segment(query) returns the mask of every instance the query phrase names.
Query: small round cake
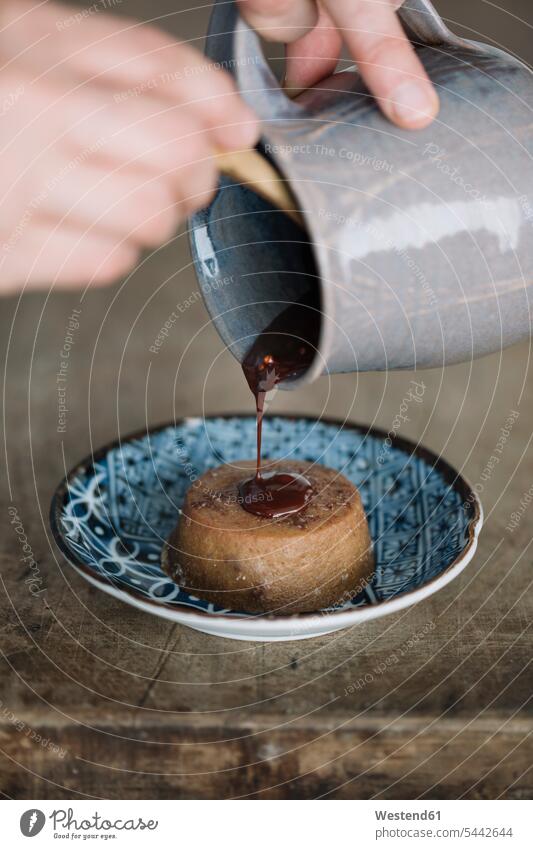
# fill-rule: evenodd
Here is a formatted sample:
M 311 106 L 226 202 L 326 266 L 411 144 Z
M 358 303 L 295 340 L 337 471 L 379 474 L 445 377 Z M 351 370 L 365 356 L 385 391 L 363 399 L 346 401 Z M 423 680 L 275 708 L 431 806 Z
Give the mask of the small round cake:
M 372 577 L 374 561 L 366 516 L 356 487 L 337 471 L 292 460 L 265 464 L 263 475 L 274 474 L 279 481 L 286 474 L 306 479 L 309 488 L 304 507 L 297 512 L 273 518 L 268 515 L 268 489 L 253 496 L 266 502 L 258 506 L 259 515 L 249 511 L 253 505 L 243 503 L 242 482 L 254 478 L 255 464 L 242 462 L 209 470 L 191 486 L 186 496 L 178 524 L 165 545 L 162 558 L 163 568 L 176 583 L 188 593 L 227 609 L 256 613 L 275 612 L 281 615 L 313 611 L 345 602 L 361 591 Z

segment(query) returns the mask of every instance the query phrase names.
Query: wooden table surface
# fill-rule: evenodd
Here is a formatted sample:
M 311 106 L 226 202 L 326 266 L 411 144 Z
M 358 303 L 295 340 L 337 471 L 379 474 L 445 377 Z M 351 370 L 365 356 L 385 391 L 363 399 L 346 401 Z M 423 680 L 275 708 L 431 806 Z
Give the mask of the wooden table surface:
M 423 442 L 481 485 L 486 521 L 475 560 L 456 581 L 426 601 L 401 613 L 320 639 L 280 644 L 247 644 L 209 637 L 139 612 L 91 587 L 63 561 L 47 529 L 51 492 L 66 470 L 92 449 L 122 434 L 183 415 L 252 409 L 252 402 L 237 365 L 223 350 L 200 302 L 184 233 L 144 262 L 123 285 L 87 293 L 37 294 L 2 301 L 0 337 L 6 341 L 6 477 L 2 488 L 0 742 L 0 791 L 13 798 L 302 798 L 531 797 L 533 786 L 531 734 L 532 502 L 513 533 L 505 528 L 533 483 L 532 433 L 533 397 L 528 344 L 449 370 L 418 373 L 428 388 L 400 434 Z M 339 376 L 296 393 L 278 393 L 274 410 L 343 417 L 389 429 L 413 374 Z M 58 433 L 57 375 L 68 319 L 74 309 L 82 310 L 69 361 L 65 433 Z M 15 509 L 40 572 L 43 592 L 36 597 L 29 590 L 31 573 L 7 509 Z M 511 411 L 519 412 L 499 462 L 487 476 L 484 472 Z M 177 304 L 184 309 L 157 357 L 148 349 Z

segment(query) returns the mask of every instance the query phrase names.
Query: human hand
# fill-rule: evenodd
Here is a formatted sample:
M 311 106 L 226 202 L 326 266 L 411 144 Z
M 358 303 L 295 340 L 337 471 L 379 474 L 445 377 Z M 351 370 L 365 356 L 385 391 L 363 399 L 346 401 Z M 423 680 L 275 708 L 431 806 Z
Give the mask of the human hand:
M 439 110 L 438 97 L 421 63 L 406 36 L 395 11 L 403 4 L 401 0 L 302 0 L 239 0 L 240 9 L 246 20 L 268 40 L 286 42 L 287 47 L 286 88 L 300 89 L 308 87 L 334 73 L 344 41 L 358 66 L 364 81 L 389 119 L 399 126 L 410 129 L 422 128 L 431 122 Z
M 0 158 L 0 293 L 52 285 L 62 287 L 107 283 L 132 269 L 142 248 L 156 247 L 171 238 L 182 218 L 209 202 L 216 184 L 215 148 L 232 152 L 256 144 L 259 122 L 239 97 L 229 74 L 213 68 L 202 54 L 152 27 L 98 10 L 94 12 L 53 2 L 35 5 L 25 0 L 3 0 L 0 9 L 0 119 L 2 128 Z

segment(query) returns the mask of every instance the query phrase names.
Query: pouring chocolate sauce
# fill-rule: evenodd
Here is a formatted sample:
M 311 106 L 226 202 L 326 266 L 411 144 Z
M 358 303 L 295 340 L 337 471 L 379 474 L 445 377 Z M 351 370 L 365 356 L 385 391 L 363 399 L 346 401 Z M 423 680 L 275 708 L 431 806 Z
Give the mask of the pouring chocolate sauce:
M 305 507 L 312 495 L 312 486 L 304 476 L 283 472 L 263 472 L 261 465 L 262 428 L 266 395 L 281 382 L 298 378 L 310 367 L 317 349 L 320 329 L 320 311 L 308 303 L 294 303 L 282 311 L 274 320 L 256 339 L 245 358 L 242 366 L 247 382 L 255 398 L 257 422 L 257 463 L 255 476 L 242 482 L 239 486 L 242 507 L 249 512 L 265 518 L 278 518 L 298 512 Z

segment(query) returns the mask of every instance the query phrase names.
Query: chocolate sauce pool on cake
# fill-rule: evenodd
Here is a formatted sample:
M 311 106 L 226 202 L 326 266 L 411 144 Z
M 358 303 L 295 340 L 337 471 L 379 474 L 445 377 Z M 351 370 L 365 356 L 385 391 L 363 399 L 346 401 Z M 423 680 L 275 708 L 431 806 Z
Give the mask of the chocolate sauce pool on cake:
M 239 484 L 240 503 L 243 508 L 249 512 L 262 517 L 272 519 L 290 515 L 299 511 L 305 507 L 312 495 L 313 491 L 310 483 L 304 476 L 286 472 L 271 472 L 262 473 Z
M 242 365 L 245 376 L 256 402 L 257 428 L 257 460 L 255 477 L 243 481 L 239 486 L 242 507 L 249 512 L 265 518 L 277 518 L 298 512 L 306 506 L 312 494 L 312 486 L 304 476 L 281 472 L 261 472 L 261 459 L 262 427 L 266 395 L 282 381 L 295 379 L 303 375 L 311 365 L 317 348 L 320 325 L 320 312 L 301 303 L 295 303 L 284 310 L 255 340 Z

